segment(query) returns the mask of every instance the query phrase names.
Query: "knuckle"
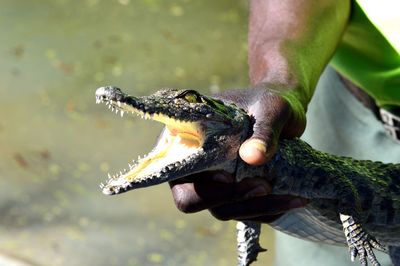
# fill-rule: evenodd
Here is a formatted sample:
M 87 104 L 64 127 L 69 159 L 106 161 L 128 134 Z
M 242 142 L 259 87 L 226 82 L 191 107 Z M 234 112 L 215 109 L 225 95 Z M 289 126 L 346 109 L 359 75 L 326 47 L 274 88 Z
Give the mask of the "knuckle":
M 177 198 L 179 199 L 175 199 L 175 204 L 178 210 L 182 212 L 188 214 L 186 213 L 191 213 L 193 212 L 193 208 L 190 203 L 181 198 Z
M 185 186 L 181 185 L 177 185 L 172 188 L 172 190 L 174 201 L 174 202 L 178 210 L 184 213 L 191 213 L 195 211 L 195 203 L 193 202 L 190 190 Z

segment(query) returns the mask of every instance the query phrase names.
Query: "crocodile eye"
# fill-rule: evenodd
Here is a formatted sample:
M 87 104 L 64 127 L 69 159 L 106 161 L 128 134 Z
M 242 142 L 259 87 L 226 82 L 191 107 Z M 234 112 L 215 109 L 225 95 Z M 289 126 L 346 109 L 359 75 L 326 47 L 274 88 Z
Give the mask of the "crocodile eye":
M 186 100 L 191 103 L 197 103 L 199 102 L 198 99 L 197 95 L 193 94 L 187 94 L 186 96 L 185 94 L 185 98 L 184 96 L 185 100 Z
M 192 90 L 187 90 L 189 91 L 185 91 L 179 96 L 182 98 L 186 100 L 187 102 L 192 103 L 202 103 L 203 101 L 201 97 L 197 92 Z

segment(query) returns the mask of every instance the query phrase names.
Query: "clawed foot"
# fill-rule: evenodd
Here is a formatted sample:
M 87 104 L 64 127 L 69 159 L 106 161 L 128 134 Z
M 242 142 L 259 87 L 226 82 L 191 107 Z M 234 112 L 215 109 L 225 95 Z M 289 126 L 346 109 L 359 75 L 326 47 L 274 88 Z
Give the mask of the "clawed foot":
M 351 260 L 354 261 L 358 254 L 361 266 L 368 266 L 367 257 L 373 266 L 380 266 L 380 264 L 377 260 L 373 251 L 372 248 L 375 248 L 382 251 L 385 251 L 385 247 L 380 244 L 377 240 L 365 232 L 361 226 L 361 225 L 355 222 L 352 216 L 340 214 L 340 218 L 342 223 L 348 246 L 350 251 Z

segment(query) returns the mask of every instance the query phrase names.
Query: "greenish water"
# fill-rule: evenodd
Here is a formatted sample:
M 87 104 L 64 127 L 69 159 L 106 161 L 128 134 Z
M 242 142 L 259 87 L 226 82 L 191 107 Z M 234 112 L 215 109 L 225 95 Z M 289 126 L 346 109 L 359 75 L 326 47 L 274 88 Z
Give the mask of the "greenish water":
M 40 1 L 2 0 L 0 4 L 1 59 L 0 64 L 0 245 L 0 264 L 11 265 L 11 260 L 16 259 L 31 265 L 235 265 L 235 245 L 234 222 L 218 222 L 206 212 L 186 216 L 176 210 L 167 185 L 140 190 L 114 197 L 105 197 L 97 185 L 106 178 L 107 172 L 115 172 L 126 167 L 129 161 L 150 150 L 161 128 L 158 124 L 125 117 L 121 119 L 102 106 L 94 104 L 94 92 L 97 87 L 111 84 L 120 86 L 131 94 L 143 95 L 162 87 L 193 88 L 208 93 L 227 88 L 248 86 L 246 55 L 247 5 L 245 1 L 231 1 L 99 0 L 44 0 Z M 258 265 L 265 265 L 271 256 L 271 252 L 261 255 Z M 268 249 L 271 243 L 263 243 Z

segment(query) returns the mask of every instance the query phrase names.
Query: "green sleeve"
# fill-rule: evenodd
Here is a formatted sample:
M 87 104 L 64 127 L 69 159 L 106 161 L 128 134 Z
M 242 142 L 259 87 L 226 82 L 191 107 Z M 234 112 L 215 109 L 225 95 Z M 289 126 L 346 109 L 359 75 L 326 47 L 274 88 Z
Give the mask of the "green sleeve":
M 390 44 L 374 25 L 371 23 L 358 4 L 353 1 L 352 12 L 349 24 L 343 36 L 342 42 L 340 43 L 334 56 L 330 62 L 336 70 L 344 76 L 348 78 L 374 98 L 380 107 L 389 106 L 400 106 L 400 55 Z

